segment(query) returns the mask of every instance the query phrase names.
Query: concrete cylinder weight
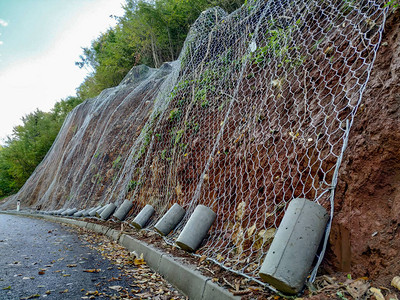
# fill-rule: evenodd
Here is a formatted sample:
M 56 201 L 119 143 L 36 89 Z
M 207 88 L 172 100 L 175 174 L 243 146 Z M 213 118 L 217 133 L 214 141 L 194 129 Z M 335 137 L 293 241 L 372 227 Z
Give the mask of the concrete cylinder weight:
M 57 215 L 61 215 L 62 212 L 66 210 L 67 209 L 62 208 L 60 209 L 54 212 L 56 213 L 53 214 Z
M 155 211 L 153 207 L 151 205 L 147 204 L 140 212 L 135 218 L 132 222 L 132 226 L 133 224 L 137 229 L 141 229 L 145 227 L 150 218 L 153 214 Z
M 68 209 L 64 210 L 61 214 L 61 216 L 67 216 L 71 210 L 72 209 Z
M 198 205 L 189 219 L 187 223 L 176 241 L 177 245 L 184 250 L 191 252 L 195 251 L 200 245 L 216 218 L 216 213 L 209 208 L 203 205 Z
M 101 213 L 109 206 L 107 205 L 105 205 L 101 207 L 97 210 L 96 209 L 95 216 L 95 217 L 99 218 L 101 217 Z
M 133 202 L 129 200 L 124 200 L 124 201 L 121 205 L 115 212 L 113 216 L 121 221 L 123 221 L 133 206 Z
M 89 215 L 90 217 L 94 217 L 96 215 L 96 211 L 102 208 L 102 206 L 98 206 L 94 208 L 90 211 Z
M 76 212 L 72 215 L 75 217 L 82 217 L 84 212 L 84 210 L 81 210 Z
M 64 216 L 71 216 L 78 211 L 76 208 L 71 208 L 73 209 L 68 210 L 66 215 Z
M 111 204 L 108 204 L 102 212 L 101 211 L 100 218 L 102 218 L 103 220 L 107 220 L 112 214 L 115 210 L 116 209 L 116 205 L 113 203 L 109 203 Z
M 316 203 L 306 199 L 296 198 L 291 201 L 278 229 L 259 272 L 261 279 L 274 287 L 284 293 L 293 294 L 300 292 L 303 288 L 322 238 L 324 234 L 329 217 L 329 215 L 325 208 Z
M 164 236 L 168 235 L 179 223 L 181 221 L 185 214 L 185 209 L 182 208 L 179 204 L 175 203 L 167 212 L 157 223 L 154 228 L 157 232 Z
M 92 208 L 87 212 L 86 216 L 90 216 L 88 217 L 93 216 L 90 214 L 93 214 L 94 217 L 95 213 L 95 211 L 101 206 L 97 206 L 97 207 Z

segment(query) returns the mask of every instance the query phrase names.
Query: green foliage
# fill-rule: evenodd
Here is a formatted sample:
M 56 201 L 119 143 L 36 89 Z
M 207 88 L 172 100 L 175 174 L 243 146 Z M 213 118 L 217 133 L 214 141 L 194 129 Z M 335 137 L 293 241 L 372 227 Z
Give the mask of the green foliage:
M 292 44 L 292 37 L 297 27 L 301 24 L 301 20 L 297 20 L 294 24 L 290 25 L 285 28 L 281 28 L 277 26 L 273 20 L 269 23 L 269 30 L 265 34 L 266 45 L 258 47 L 256 51 L 252 53 L 250 58 L 253 64 L 265 65 L 273 59 L 279 59 L 280 63 L 278 66 L 280 67 L 284 65 L 297 66 L 301 65 L 304 60 L 304 57 L 299 57 L 295 54 L 294 58 L 292 53 L 299 49 Z
M 131 180 L 128 185 L 127 188 L 127 192 L 133 191 L 135 188 L 141 185 L 141 182 L 140 181 L 132 180 Z
M 119 169 L 120 169 L 121 165 L 121 160 L 122 158 L 119 154 L 118 157 L 113 161 L 112 168 Z
M 135 0 L 127 0 L 122 17 L 111 16 L 118 22 L 116 27 L 109 29 L 92 42 L 90 47 L 84 48 L 79 62 L 74 63 L 81 68 L 85 68 L 92 72 L 77 89 L 77 95 L 84 99 L 93 97 L 99 94 L 103 89 L 116 86 L 133 66 L 143 64 L 153 67 L 159 67 L 164 61 L 173 61 L 178 57 L 191 25 L 195 21 L 202 11 L 210 7 L 219 6 L 230 12 L 241 6 L 244 0 L 157 0 L 153 1 Z
M 185 131 L 186 130 L 182 129 L 180 130 L 179 130 L 176 132 L 174 141 L 175 145 L 180 143 L 180 142 Z
M 43 112 L 39 110 L 29 114 L 22 118 L 23 125 L 14 127 L 12 135 L 8 137 L 4 144 L 0 149 L 0 196 L 9 195 L 17 191 L 22 186 L 45 156 L 52 145 L 68 113 L 77 105 L 83 101 L 73 96 L 56 103 L 50 112 Z
M 399 0 L 392 0 L 388 1 L 385 5 L 385 7 L 390 7 L 394 9 L 398 7 L 399 7 L 400 3 Z
M 168 118 L 171 122 L 175 121 L 179 119 L 181 115 L 181 110 L 177 108 L 173 108 L 175 109 L 171 110 L 170 114 L 169 114 Z

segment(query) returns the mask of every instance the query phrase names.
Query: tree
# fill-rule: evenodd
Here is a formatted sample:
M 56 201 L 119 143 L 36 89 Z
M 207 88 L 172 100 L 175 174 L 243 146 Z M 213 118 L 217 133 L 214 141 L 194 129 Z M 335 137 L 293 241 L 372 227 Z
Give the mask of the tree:
M 80 98 L 87 98 L 94 97 L 104 89 L 117 85 L 134 65 L 145 64 L 152 67 L 159 67 L 163 62 L 177 60 L 190 27 L 198 17 L 202 11 L 210 7 L 218 5 L 230 12 L 239 7 L 245 1 L 239 0 L 165 0 L 143 1 L 128 0 L 124 8 L 124 16 L 116 18 L 118 22 L 117 27 L 109 29 L 92 42 L 90 48 L 83 48 L 83 53 L 80 57 L 80 62 L 75 62 L 77 66 L 93 71 L 78 88 L 77 93 Z
M 29 114 L 22 118 L 23 125 L 14 127 L 12 135 L 7 138 L 5 145 L 0 148 L 0 197 L 17 191 L 26 181 L 45 156 L 52 145 L 68 113 L 77 105 L 83 101 L 76 97 L 68 97 L 67 99 L 57 102 L 54 106 L 51 112 L 43 112 L 39 110 Z

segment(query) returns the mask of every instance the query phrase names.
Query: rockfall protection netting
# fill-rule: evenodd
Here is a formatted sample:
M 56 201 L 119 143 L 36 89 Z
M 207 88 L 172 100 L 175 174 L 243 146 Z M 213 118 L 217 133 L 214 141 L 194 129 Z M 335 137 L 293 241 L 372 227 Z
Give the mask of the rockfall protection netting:
M 145 204 L 152 204 L 156 211 L 150 229 L 172 204 L 178 203 L 188 211 L 184 219 L 166 239 L 173 243 L 196 206 L 202 203 L 217 212 L 217 218 L 204 245 L 196 252 L 228 269 L 258 281 L 258 271 L 289 202 L 298 197 L 316 201 L 333 213 L 333 203 L 338 171 L 353 120 L 357 113 L 381 39 L 387 9 L 381 1 L 323 0 L 316 1 L 278 0 L 273 1 L 250 1 L 229 16 L 219 8 L 204 11 L 192 27 L 178 61 L 163 66 L 162 73 L 144 67 L 134 68 L 135 76 L 144 76 L 131 83 L 127 79 L 117 88 L 105 91 L 98 98 L 85 102 L 70 115 L 47 157 L 35 172 L 42 186 L 33 187 L 30 180 L 20 194 L 37 195 L 39 204 L 56 207 L 60 199 L 69 195 L 64 204 L 88 207 L 98 203 L 117 202 L 130 198 L 136 204 L 129 214 L 134 217 Z M 72 170 L 66 175 L 62 173 L 65 168 Z M 132 102 L 135 97 L 141 101 Z
M 212 9 L 203 13 L 193 26 L 180 57 L 180 69 L 176 84 L 167 101 L 161 103 L 169 107 L 155 107 L 141 144 L 135 151 L 135 169 L 130 182 L 135 202 L 152 204 L 161 216 L 172 203 L 177 202 L 188 210 L 187 218 L 168 239 L 173 242 L 197 204 L 203 204 L 213 209 L 218 216 L 205 245 L 198 252 L 229 269 L 256 279 L 259 269 L 288 203 L 297 196 L 317 201 L 333 213 L 333 202 L 338 170 L 351 126 L 360 104 L 363 92 L 369 76 L 381 38 L 385 16 L 384 4 L 371 1 L 248 1 L 242 8 L 228 16 L 220 9 Z

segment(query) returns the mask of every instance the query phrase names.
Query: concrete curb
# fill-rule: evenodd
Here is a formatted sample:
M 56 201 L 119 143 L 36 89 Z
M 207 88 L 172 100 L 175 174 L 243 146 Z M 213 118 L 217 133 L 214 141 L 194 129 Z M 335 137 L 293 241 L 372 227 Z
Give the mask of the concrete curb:
M 220 300 L 229 299 L 240 299 L 241 297 L 235 296 L 225 289 L 216 284 L 196 270 L 194 265 L 188 265 L 183 263 L 181 258 L 175 257 L 163 252 L 144 242 L 105 226 L 97 224 L 68 218 L 34 214 L 21 212 L 16 212 L 0 211 L 0 214 L 5 214 L 29 217 L 73 225 L 79 227 L 85 228 L 92 231 L 103 234 L 114 240 L 131 252 L 135 252 L 139 255 L 143 253 L 143 257 L 149 267 L 154 271 L 161 275 L 176 288 L 191 299 L 196 300 L 212 300 L 216 299 Z

